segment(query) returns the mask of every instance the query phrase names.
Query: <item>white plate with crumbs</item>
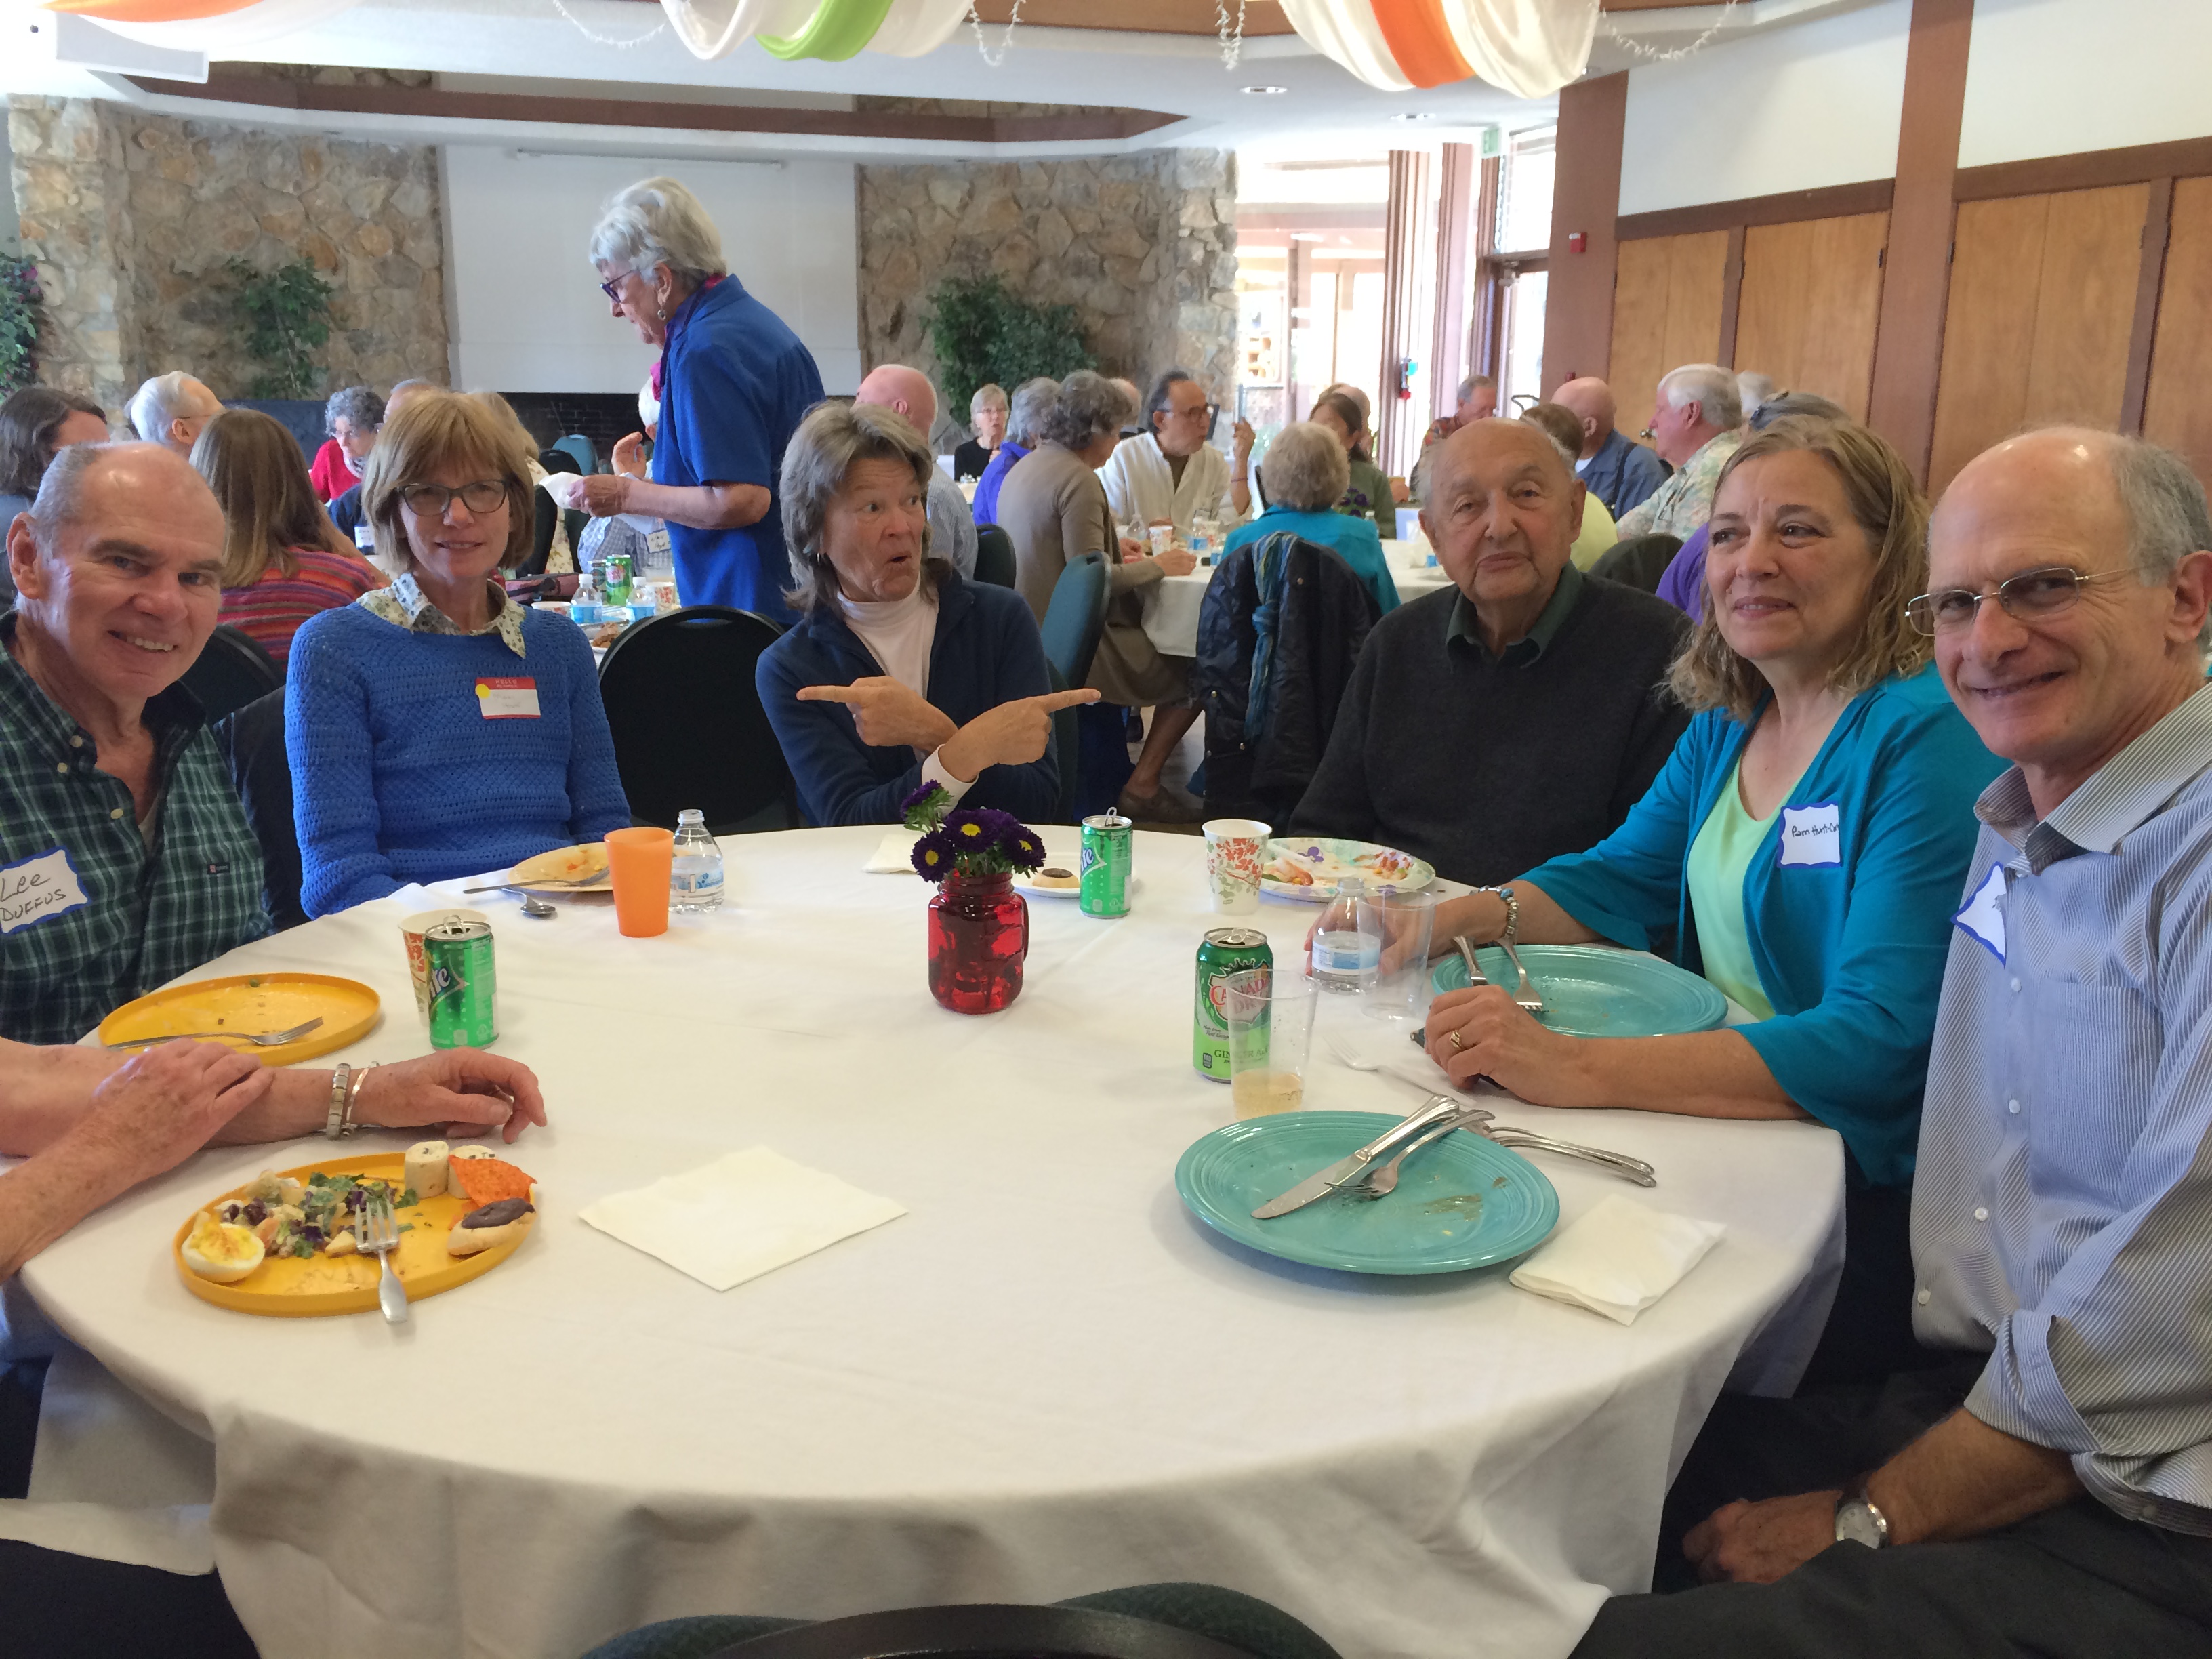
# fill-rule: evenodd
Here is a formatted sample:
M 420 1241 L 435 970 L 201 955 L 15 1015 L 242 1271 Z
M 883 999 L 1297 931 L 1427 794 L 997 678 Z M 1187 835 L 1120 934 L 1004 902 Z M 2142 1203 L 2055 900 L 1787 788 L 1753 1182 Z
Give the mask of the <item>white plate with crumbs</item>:
M 1045 866 L 1033 872 L 1015 872 L 1012 884 L 1015 890 L 1030 897 L 1069 900 L 1078 898 L 1080 886 L 1077 862 L 1073 858 L 1062 862 L 1048 854 Z M 1139 884 L 1138 877 L 1131 876 L 1127 890 L 1134 892 Z

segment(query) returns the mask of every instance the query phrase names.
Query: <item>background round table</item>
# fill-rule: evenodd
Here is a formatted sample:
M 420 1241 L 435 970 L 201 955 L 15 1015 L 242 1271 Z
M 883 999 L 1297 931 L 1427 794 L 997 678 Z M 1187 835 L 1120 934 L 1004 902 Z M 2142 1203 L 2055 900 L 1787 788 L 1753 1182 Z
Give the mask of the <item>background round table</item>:
M 1146 591 L 1141 624 L 1156 647 L 1165 655 L 1188 657 L 1195 656 L 1200 614 L 1215 567 L 1204 567 L 1187 576 L 1164 578 Z M 1402 604 L 1449 584 L 1448 577 L 1440 568 L 1421 562 L 1402 562 L 1399 550 L 1409 544 L 1394 542 L 1383 544 L 1390 556 L 1391 574 Z
M 713 1610 L 819 1616 L 952 1600 L 1041 1601 L 1146 1580 L 1204 1580 L 1257 1594 L 1312 1623 L 1346 1656 L 1563 1655 L 1608 1593 L 1644 1585 L 1665 1486 L 1714 1395 L 1749 1346 L 1802 1355 L 1823 1313 L 1840 1233 L 1841 1146 L 1818 1127 L 1513 1109 L 1514 1119 L 1649 1158 L 1662 1183 L 1646 1194 L 1585 1166 L 1538 1157 L 1569 1220 L 1615 1193 L 1728 1224 L 1713 1254 L 1632 1328 L 1513 1290 L 1503 1268 L 1427 1279 L 1370 1279 L 1276 1262 L 1218 1239 L 1184 1212 L 1171 1183 L 1178 1154 L 1231 1115 L 1228 1091 L 1190 1066 L 1193 952 L 1207 927 L 1198 839 L 1139 834 L 1134 914 L 1110 921 L 1034 899 L 1026 989 L 1009 1012 L 977 1019 L 940 1010 L 924 987 L 924 887 L 914 878 L 861 873 L 881 829 L 727 839 L 729 902 L 650 940 L 620 938 L 611 909 L 578 901 L 544 922 L 488 894 L 498 944 L 500 1049 L 538 1071 L 552 1121 L 511 1150 L 543 1185 L 542 1223 L 516 1256 L 479 1281 L 416 1305 L 412 1321 L 253 1319 L 194 1299 L 173 1279 L 167 1241 L 196 1204 L 254 1171 L 322 1156 L 326 1142 L 208 1152 L 106 1209 L 33 1261 L 23 1277 L 46 1311 L 140 1396 L 214 1446 L 214 1553 L 246 1626 L 271 1656 L 570 1655 L 646 1620 Z M 575 1212 L 593 1200 L 758 1144 L 901 1202 L 909 1214 L 721 1295 L 588 1226 Z M 413 890 L 234 951 L 194 975 L 298 969 L 362 978 L 384 997 L 383 1023 L 345 1057 L 394 1060 L 424 1050 L 395 922 L 430 900 Z M 1404 1113 L 1411 1088 L 1319 1058 L 1308 1103 Z M 1265 900 L 1259 918 L 1281 956 L 1298 947 L 1311 910 Z M 99 1495 L 129 1503 L 127 1470 Z

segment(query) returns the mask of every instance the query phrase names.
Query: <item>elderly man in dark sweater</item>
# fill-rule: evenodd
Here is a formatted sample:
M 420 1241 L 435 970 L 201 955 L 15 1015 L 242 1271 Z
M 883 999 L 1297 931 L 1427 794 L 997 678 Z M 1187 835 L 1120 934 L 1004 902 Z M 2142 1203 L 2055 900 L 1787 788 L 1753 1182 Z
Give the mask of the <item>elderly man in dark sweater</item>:
M 1292 817 L 1291 830 L 1376 842 L 1425 859 L 1445 878 L 1481 885 L 1504 882 L 1556 855 L 1591 847 L 1618 826 L 1657 773 L 1687 720 L 1662 684 L 1688 625 L 1683 615 L 1649 594 L 1579 574 L 1569 562 L 1586 493 L 1553 439 L 1527 422 L 1489 418 L 1465 426 L 1432 447 L 1423 471 L 1421 522 L 1454 584 L 1388 614 L 1367 638 L 1322 764 Z

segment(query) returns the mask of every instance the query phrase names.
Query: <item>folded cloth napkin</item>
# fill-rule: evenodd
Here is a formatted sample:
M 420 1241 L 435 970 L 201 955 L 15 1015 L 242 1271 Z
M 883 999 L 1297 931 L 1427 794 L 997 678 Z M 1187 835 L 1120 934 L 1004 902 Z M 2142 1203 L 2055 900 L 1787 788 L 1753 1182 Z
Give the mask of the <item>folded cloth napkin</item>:
M 1680 1281 L 1724 1233 L 1721 1224 L 1658 1212 L 1620 1196 L 1609 1196 L 1570 1226 L 1553 1236 L 1513 1271 L 1510 1280 L 1521 1289 L 1587 1309 L 1626 1325 Z
M 922 832 L 899 827 L 889 830 L 863 867 L 866 873 L 915 873 L 911 860 L 911 854 Z
M 763 1146 L 756 1146 L 641 1189 L 601 1198 L 579 1212 L 586 1222 L 721 1291 L 906 1213 L 903 1206 L 788 1159 Z

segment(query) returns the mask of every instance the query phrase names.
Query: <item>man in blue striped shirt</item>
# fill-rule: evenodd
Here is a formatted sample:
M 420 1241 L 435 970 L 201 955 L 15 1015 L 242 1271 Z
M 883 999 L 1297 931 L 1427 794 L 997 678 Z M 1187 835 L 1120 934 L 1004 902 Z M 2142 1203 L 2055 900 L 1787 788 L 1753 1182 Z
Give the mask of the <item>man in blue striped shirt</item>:
M 2179 457 L 2106 433 L 2052 428 L 2003 443 L 1960 473 L 1932 521 L 1930 588 L 1908 614 L 1932 636 L 1945 685 L 1990 750 L 2016 763 L 1977 802 L 1983 827 L 1954 927 L 1929 1064 L 1914 1207 L 1915 1321 L 1929 1365 L 1875 1389 L 1777 1402 L 1723 1402 L 1674 1487 L 1669 1520 L 1689 1522 L 1682 1562 L 1715 1589 L 1607 1603 L 1578 1655 L 2212 1654 L 2212 699 L 2203 655 L 2212 611 L 2212 527 L 2203 492 Z

